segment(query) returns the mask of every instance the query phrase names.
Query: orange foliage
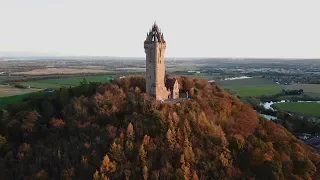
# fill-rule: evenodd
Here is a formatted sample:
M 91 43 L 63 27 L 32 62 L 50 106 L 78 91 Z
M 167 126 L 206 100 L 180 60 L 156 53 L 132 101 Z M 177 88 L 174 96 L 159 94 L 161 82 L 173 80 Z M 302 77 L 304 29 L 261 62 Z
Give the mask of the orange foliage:
M 278 127 L 280 126 L 272 122 L 268 121 L 264 123 L 264 128 L 268 135 L 268 139 L 269 141 L 273 141 L 281 139 L 287 139 L 287 135 L 284 131 L 284 130 Z
M 268 153 L 264 153 L 263 156 L 263 161 L 270 161 L 272 159 L 272 155 L 271 155 Z
M 304 153 L 305 152 L 304 148 L 302 148 L 300 144 L 296 143 L 294 143 L 292 144 L 292 148 L 295 152 L 299 152 Z
M 104 173 L 111 173 L 115 171 L 116 169 L 116 164 L 115 162 L 110 160 L 107 154 L 104 157 L 103 162 L 102 160 L 102 164 L 100 168 L 100 171 Z
M 143 141 L 143 143 L 146 147 L 149 143 L 150 141 L 150 136 L 145 135 Z
M 247 137 L 252 134 L 253 134 L 259 122 L 258 118 L 254 111 L 249 107 L 248 106 L 243 104 L 240 110 L 234 113 L 234 121 L 230 130 L 232 134 L 239 134 L 243 136 L 243 137 Z
M 67 124 L 63 121 L 65 120 L 54 118 L 53 118 L 50 123 L 51 123 L 52 126 L 57 129 L 61 129 Z

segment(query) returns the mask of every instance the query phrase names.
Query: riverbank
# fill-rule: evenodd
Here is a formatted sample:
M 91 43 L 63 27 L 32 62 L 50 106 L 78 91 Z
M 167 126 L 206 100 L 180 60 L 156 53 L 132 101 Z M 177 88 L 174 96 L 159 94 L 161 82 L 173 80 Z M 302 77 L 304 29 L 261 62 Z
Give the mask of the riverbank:
M 320 106 L 320 101 L 294 101 L 282 100 L 280 101 L 274 102 L 272 101 L 268 102 L 260 103 L 260 106 L 262 106 L 266 109 L 268 110 L 275 111 L 280 110 L 289 113 L 293 113 L 298 115 L 309 116 L 320 117 L 320 110 L 319 112 Z

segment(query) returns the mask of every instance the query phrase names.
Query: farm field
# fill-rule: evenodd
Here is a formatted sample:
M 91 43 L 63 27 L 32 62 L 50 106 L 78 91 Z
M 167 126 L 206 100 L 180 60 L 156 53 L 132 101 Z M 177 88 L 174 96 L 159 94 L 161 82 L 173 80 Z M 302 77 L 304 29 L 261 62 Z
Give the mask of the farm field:
M 296 83 L 289 85 L 287 85 L 283 86 L 287 89 L 299 89 L 299 88 L 304 90 L 306 92 L 311 92 L 320 93 L 320 84 L 301 84 Z
M 37 69 L 29 71 L 23 72 L 16 72 L 11 74 L 28 75 L 42 75 L 59 74 L 73 74 L 90 73 L 104 73 L 108 72 L 108 71 L 100 69 L 82 69 L 64 68 L 48 68 L 44 69 Z
M 275 107 L 275 108 L 283 111 L 295 113 L 303 115 L 308 115 L 313 116 L 320 117 L 320 110 L 319 112 L 320 107 L 320 103 L 314 102 L 290 102 L 286 103 L 280 103 L 272 105 Z
M 10 96 L 4 97 L 0 97 L 0 109 L 5 107 L 7 105 L 11 104 L 15 104 L 23 101 L 24 98 L 29 97 L 35 95 L 41 95 L 41 94 L 46 92 L 42 91 L 38 91 L 36 92 L 35 92 L 24 94 Z
M 30 94 L 23 94 L 19 95 L 16 95 L 4 97 L 0 97 L 0 109 L 4 107 L 9 104 L 14 104 L 22 101 L 24 97 L 26 97 Z
M 317 98 L 315 97 L 320 98 L 320 93 L 308 92 L 305 93 L 305 94 L 311 97 Z
M 0 76 L 0 82 L 11 80 L 14 80 L 23 78 L 23 76 Z
M 251 86 L 268 85 L 272 85 L 279 86 L 279 87 L 281 86 L 269 80 L 261 78 L 248 78 L 246 79 L 228 80 L 219 81 L 215 82 L 220 86 Z
M 302 100 L 307 97 L 304 96 L 306 96 L 312 98 L 320 98 L 320 93 L 314 93 L 306 92 L 302 95 L 289 95 L 283 96 L 285 95 L 277 97 L 278 102 L 279 101 L 284 100 L 290 100 L 300 98 Z
M 250 85 L 246 86 L 221 86 L 225 89 L 231 92 L 231 93 L 241 97 L 256 97 L 266 95 L 274 95 L 280 92 L 280 87 L 275 85 L 261 85 L 259 86 Z
M 223 88 L 236 95 L 242 97 L 250 97 L 248 96 L 256 97 L 266 95 L 273 95 L 279 93 L 281 89 L 280 85 L 276 84 L 271 81 L 259 78 L 252 78 L 248 79 L 230 80 L 219 81 L 218 80 L 217 85 L 222 87 Z
M 115 71 L 119 71 L 132 72 L 145 72 L 145 67 L 128 67 L 126 68 L 116 68 Z
M 286 85 L 283 87 L 286 89 L 302 89 L 305 91 L 303 92 L 309 93 L 309 94 L 314 96 L 317 95 L 315 96 L 320 96 L 320 84 L 302 84 L 294 83 L 296 84 Z
M 27 86 L 31 86 L 33 88 L 45 89 L 48 88 L 54 88 L 67 87 L 71 86 L 71 87 L 79 85 L 83 80 L 85 77 L 88 82 L 102 82 L 102 83 L 110 81 L 113 77 L 109 75 L 106 75 L 102 76 L 95 76 L 77 77 L 69 78 L 57 79 L 53 79 L 39 80 L 33 81 L 21 82 L 20 84 Z
M 0 85 L 0 97 L 13 96 L 17 95 L 26 94 L 34 92 L 39 91 L 39 89 L 34 89 L 32 88 L 28 89 L 24 89 L 16 88 L 12 86 L 2 85 Z

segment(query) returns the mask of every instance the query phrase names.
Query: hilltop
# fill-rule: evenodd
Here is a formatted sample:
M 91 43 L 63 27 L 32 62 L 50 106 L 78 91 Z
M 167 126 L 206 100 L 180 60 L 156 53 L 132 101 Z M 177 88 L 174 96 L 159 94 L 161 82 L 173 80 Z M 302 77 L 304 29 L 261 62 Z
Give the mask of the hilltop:
M 31 97 L 22 103 L 11 106 L 1 112 L 0 135 L 0 176 L 9 179 L 83 179 L 188 179 L 192 180 L 205 179 L 320 179 L 320 155 L 295 137 L 283 127 L 259 117 L 253 109 L 219 87 L 215 84 L 200 78 L 178 77 L 181 92 L 189 92 L 192 98 L 175 104 L 171 103 L 162 103 L 145 94 L 145 77 L 131 76 L 104 84 L 92 83 L 82 83 L 77 87 L 66 89 L 61 89 L 50 95 Z

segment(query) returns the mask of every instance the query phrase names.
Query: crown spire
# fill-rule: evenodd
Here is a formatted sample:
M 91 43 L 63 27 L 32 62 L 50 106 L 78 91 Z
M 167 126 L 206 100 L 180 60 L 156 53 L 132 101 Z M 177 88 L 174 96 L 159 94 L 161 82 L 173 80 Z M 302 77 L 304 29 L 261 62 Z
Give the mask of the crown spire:
M 154 25 L 153 23 L 151 30 L 150 28 L 149 33 L 147 33 L 147 36 L 146 41 L 159 42 L 165 42 L 163 36 L 163 32 L 162 34 L 161 30 L 156 23 L 156 21 L 154 21 Z

